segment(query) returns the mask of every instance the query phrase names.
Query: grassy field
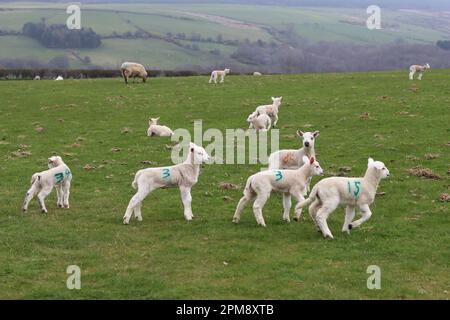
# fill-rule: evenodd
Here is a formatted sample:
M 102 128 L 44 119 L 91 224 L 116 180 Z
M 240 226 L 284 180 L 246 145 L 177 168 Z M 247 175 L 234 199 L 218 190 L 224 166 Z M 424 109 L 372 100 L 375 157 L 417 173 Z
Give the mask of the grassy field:
M 138 28 L 163 37 L 169 32 L 175 34 L 182 32 L 189 36 L 193 34 L 199 34 L 204 38 L 216 39 L 219 34 L 226 40 L 251 40 L 278 41 L 267 29 L 280 31 L 292 28 L 299 35 L 314 41 L 330 41 L 366 44 L 394 42 L 400 40 L 415 43 L 434 44 L 437 40 L 448 39 L 450 32 L 450 16 L 444 13 L 417 12 L 383 9 L 382 14 L 383 30 L 371 31 L 366 28 L 365 22 L 368 16 L 364 9 L 314 8 L 291 8 L 273 6 L 212 5 L 111 4 L 82 4 L 82 26 L 91 28 L 103 36 L 119 33 L 136 32 Z M 123 60 L 139 60 L 158 68 L 165 68 L 168 63 L 171 69 L 190 63 L 197 64 L 190 55 L 199 53 L 185 50 L 170 43 L 155 40 L 137 41 L 130 40 L 125 46 L 120 39 L 108 40 L 90 56 L 93 64 L 116 67 Z M 50 24 L 65 24 L 67 17 L 64 4 L 35 3 L 5 3 L 0 5 L 0 30 L 11 30 L 20 31 L 25 22 L 37 22 L 44 18 Z M 0 58 L 10 58 L 12 52 L 15 58 L 34 58 L 46 62 L 53 56 L 65 54 L 71 57 L 68 51 L 60 49 L 43 49 L 38 43 L 24 37 L 16 37 L 13 43 L 9 37 L 1 36 L 0 46 L 8 49 L 0 51 Z M 201 60 L 203 65 L 220 63 L 236 49 L 233 45 L 225 49 L 213 44 L 214 48 L 220 48 L 223 56 L 218 58 L 209 53 L 210 48 L 202 48 Z M 80 55 L 90 54 L 89 50 L 80 50 Z M 78 67 L 76 60 L 70 62 L 73 67 Z M 248 24 L 243 28 L 239 23 Z M 224 22 L 221 18 L 231 19 Z M 151 55 L 142 56 L 143 52 Z M 177 50 L 177 54 L 170 53 Z
M 63 299 L 110 298 L 129 299 L 224 299 L 341 299 L 448 299 L 450 286 L 450 240 L 448 203 L 440 202 L 439 195 L 449 192 L 449 131 L 450 75 L 448 70 L 432 71 L 420 82 L 409 82 L 405 72 L 247 77 L 230 75 L 223 85 L 209 86 L 206 77 L 150 79 L 148 83 L 125 86 L 121 80 L 0 81 L 3 98 L 0 109 L 0 298 Z M 386 163 L 392 175 L 381 183 L 371 219 L 349 236 L 340 233 L 344 210 L 338 209 L 329 220 L 336 240 L 324 240 L 315 230 L 306 211 L 301 222 L 288 224 L 282 221 L 281 195 L 273 194 L 263 211 L 268 228 L 257 227 L 250 206 L 244 211 L 240 225 L 231 224 L 231 220 L 247 177 L 260 169 L 260 165 L 203 165 L 198 185 L 193 188 L 193 209 L 196 219 L 189 223 L 184 220 L 178 189 L 157 190 L 144 201 L 143 222 L 122 226 L 122 217 L 133 191 L 130 185 L 136 171 L 145 167 L 142 161 L 153 161 L 158 167 L 170 164 L 169 138 L 146 138 L 147 117 L 160 116 L 163 124 L 193 131 L 193 119 L 203 119 L 203 128 L 246 128 L 245 118 L 256 106 L 270 101 L 270 96 L 283 96 L 279 123 L 281 148 L 298 148 L 295 129 L 320 130 L 321 134 L 316 143 L 319 159 L 327 176 L 338 173 L 340 167 L 351 167 L 350 176 L 363 175 L 369 155 Z M 54 191 L 47 199 L 48 215 L 41 214 L 34 199 L 26 216 L 21 214 L 21 206 L 32 173 L 46 169 L 46 158 L 54 153 L 61 155 L 73 171 L 70 210 L 57 209 Z M 73 264 L 81 267 L 81 290 L 68 290 L 66 268 Z M 368 265 L 378 265 L 381 269 L 381 290 L 367 290 Z M 442 179 L 430 180 L 410 175 L 407 170 L 418 166 L 431 169 Z M 240 185 L 240 190 L 223 190 L 218 187 L 222 181 Z M 359 117 L 367 111 L 368 117 Z

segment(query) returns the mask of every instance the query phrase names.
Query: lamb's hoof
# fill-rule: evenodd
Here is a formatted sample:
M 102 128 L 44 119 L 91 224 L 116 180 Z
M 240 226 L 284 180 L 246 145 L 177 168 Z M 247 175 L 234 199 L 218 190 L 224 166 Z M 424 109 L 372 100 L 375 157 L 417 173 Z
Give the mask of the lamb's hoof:
M 125 217 L 123 220 L 123 224 L 126 225 L 130 224 L 129 223 L 129 222 Z
M 352 224 L 349 224 L 348 227 L 349 230 L 352 230 L 353 227 Z
M 63 208 L 63 205 L 59 204 L 57 204 L 58 209 L 59 208 Z
M 299 220 L 299 218 L 295 217 L 292 219 L 296 222 L 300 221 Z
M 69 205 L 64 205 L 65 210 L 66 209 L 69 209 L 70 208 Z
M 48 212 L 48 211 L 43 209 L 40 211 L 44 214 L 47 214 Z
M 325 237 L 323 238 L 328 239 L 334 239 L 333 235 L 331 234 L 327 234 L 323 236 Z
M 23 208 L 22 211 L 23 214 L 26 214 L 27 213 L 27 209 Z
M 238 224 L 240 220 L 236 218 L 233 218 L 232 223 Z

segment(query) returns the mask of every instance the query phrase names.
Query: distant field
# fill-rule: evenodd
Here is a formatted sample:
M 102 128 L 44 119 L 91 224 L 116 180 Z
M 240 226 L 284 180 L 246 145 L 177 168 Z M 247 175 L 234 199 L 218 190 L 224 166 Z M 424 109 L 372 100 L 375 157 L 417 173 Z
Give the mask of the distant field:
M 422 81 L 409 82 L 406 72 L 342 74 L 315 74 L 253 77 L 229 76 L 223 85 L 208 85 L 208 77 L 172 78 L 151 78 L 147 84 L 124 85 L 121 79 L 46 81 L 0 81 L 2 100 L 0 107 L 0 266 L 0 299 L 152 299 L 449 299 L 450 243 L 448 202 L 439 202 L 440 194 L 449 192 L 449 136 L 450 70 L 431 70 Z M 143 202 L 143 222 L 122 226 L 122 217 L 133 190 L 130 184 L 136 171 L 147 166 L 142 161 L 151 161 L 159 166 L 170 164 L 169 138 L 147 138 L 147 117 L 160 116 L 161 122 L 173 128 L 186 128 L 192 133 L 194 119 L 202 119 L 204 129 L 247 128 L 246 117 L 256 106 L 270 101 L 270 96 L 283 96 L 279 123 L 281 148 L 299 148 L 296 129 L 320 130 L 321 134 L 316 143 L 318 158 L 327 175 L 339 174 L 342 167 L 350 167 L 349 176 L 363 175 L 369 155 L 385 162 L 392 176 L 381 182 L 371 219 L 348 236 L 340 232 L 344 217 L 342 208 L 329 217 L 335 241 L 324 240 L 315 230 L 306 211 L 301 222 L 288 224 L 282 221 L 281 196 L 274 193 L 264 209 L 267 228 L 257 227 L 250 205 L 245 209 L 239 226 L 230 222 L 248 176 L 259 171 L 261 165 L 204 165 L 198 183 L 193 189 L 194 222 L 184 222 L 178 189 L 157 190 Z M 24 217 L 20 210 L 32 173 L 45 169 L 47 157 L 54 153 L 62 155 L 74 173 L 70 210 L 56 210 L 54 191 L 47 199 L 48 215 L 41 215 L 35 199 Z M 66 267 L 73 264 L 81 267 L 81 290 L 68 291 Z M 381 269 L 381 290 L 367 290 L 368 265 L 378 265 Z M 433 170 L 441 179 L 431 180 L 409 175 L 408 170 L 417 166 Z M 237 183 L 239 190 L 221 190 L 220 182 Z
M 215 5 L 155 5 L 137 4 L 133 5 L 109 4 L 82 5 L 82 26 L 93 28 L 96 32 L 104 36 L 116 33 L 134 32 L 139 28 L 157 35 L 164 36 L 168 33 L 176 34 L 182 32 L 189 36 L 195 32 L 203 37 L 216 39 L 219 34 L 226 40 L 277 41 L 272 32 L 291 28 L 300 35 L 314 41 L 341 41 L 355 43 L 383 43 L 401 40 L 416 43 L 435 43 L 438 39 L 450 39 L 450 14 L 407 11 L 382 10 L 383 30 L 370 31 L 365 27 L 366 11 L 361 9 L 314 8 L 289 8 L 273 6 Z M 157 68 L 174 68 L 200 61 L 207 65 L 219 64 L 228 59 L 235 47 L 216 44 L 200 45 L 201 53 L 183 49 L 175 45 L 156 40 L 141 40 L 139 44 L 131 42 L 123 46 L 121 41 L 104 41 L 104 46 L 91 55 L 92 63 L 100 65 L 117 67 L 120 62 L 126 60 L 138 60 Z M 40 21 L 44 17 L 49 24 L 57 23 L 64 24 L 66 19 L 65 6 L 60 4 L 18 3 L 0 4 L 0 29 L 20 31 L 24 23 Z M 31 56 L 46 62 L 52 56 L 66 54 L 71 58 L 66 50 L 45 50 L 36 41 L 32 47 L 29 40 L 23 37 L 17 38 L 12 42 L 8 37 L 0 37 L 0 46 L 8 49 L 0 51 L 0 58 L 21 57 Z M 210 53 L 211 47 L 220 49 L 222 55 L 220 58 Z M 74 60 L 71 65 L 76 68 L 80 63 Z

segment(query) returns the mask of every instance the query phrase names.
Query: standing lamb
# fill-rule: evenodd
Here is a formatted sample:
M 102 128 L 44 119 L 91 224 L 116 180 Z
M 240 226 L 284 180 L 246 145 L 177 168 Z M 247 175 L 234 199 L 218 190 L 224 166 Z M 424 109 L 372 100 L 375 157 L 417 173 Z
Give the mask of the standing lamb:
M 156 118 L 149 118 L 149 127 L 147 133 L 148 136 L 164 136 L 162 137 L 172 136 L 174 133 L 170 128 L 166 126 L 158 125 L 157 123 L 160 118 Z
M 281 104 L 282 98 L 283 97 L 271 97 L 272 101 L 272 105 L 262 105 L 257 107 L 255 111 L 259 114 L 266 114 L 270 116 L 272 121 L 273 127 L 275 127 L 278 121 L 278 111 Z
M 61 81 L 65 79 L 63 77 L 59 75 L 59 77 L 58 75 L 55 79 L 55 81 Z
M 253 75 L 254 76 L 262 76 L 262 73 L 258 72 L 254 72 Z
M 414 65 L 410 66 L 409 71 L 410 69 L 409 78 L 411 80 L 415 79 L 414 78 L 415 73 L 419 73 L 418 78 L 418 80 L 422 80 L 423 73 L 427 70 L 430 69 L 430 65 L 428 63 L 424 65 Z
M 341 231 L 349 233 L 351 229 L 359 226 L 370 218 L 372 213 L 369 207 L 373 202 L 375 198 L 377 189 L 381 179 L 385 178 L 389 176 L 389 172 L 384 163 L 369 158 L 367 170 L 363 178 L 330 177 L 322 180 L 314 186 L 308 199 L 298 204 L 300 208 L 310 204 L 309 209 L 309 214 L 320 232 L 321 231 L 324 237 L 334 238 L 327 224 L 327 220 L 330 214 L 340 205 L 346 206 L 345 222 Z M 356 206 L 361 210 L 362 217 L 353 222 Z
M 257 115 L 259 114 L 255 111 L 248 116 L 247 120 L 250 124 L 249 129 L 255 128 L 257 132 L 262 131 L 266 131 L 270 130 L 271 126 L 271 119 L 267 114 L 263 114 Z
M 192 212 L 191 205 L 192 200 L 191 189 L 197 182 L 200 171 L 200 164 L 211 160 L 205 149 L 190 142 L 188 156 L 183 163 L 168 167 L 150 168 L 139 170 L 136 174 L 132 186 L 137 192 L 130 201 L 123 218 L 123 223 L 128 225 L 133 212 L 137 221 L 142 221 L 141 208 L 142 202 L 150 192 L 158 188 L 171 187 L 179 187 L 184 208 L 184 215 L 186 220 L 190 221 L 194 217 Z
M 143 65 L 138 63 L 130 62 L 124 62 L 121 66 L 121 74 L 123 77 L 126 84 L 128 84 L 128 79 L 129 77 L 133 77 L 133 81 L 134 81 L 136 77 L 141 78 L 145 84 L 148 74 Z
M 34 80 L 41 80 L 41 77 L 38 75 L 37 74 L 34 78 Z
M 291 194 L 299 203 L 305 200 L 303 196 L 307 180 L 314 175 L 322 175 L 323 171 L 318 162 L 312 156 L 309 160 L 305 155 L 304 160 L 305 164 L 300 168 L 296 170 L 268 170 L 259 172 L 249 177 L 244 190 L 244 195 L 240 200 L 237 206 L 233 219 L 234 224 L 240 221 L 241 213 L 247 203 L 256 197 L 253 206 L 254 215 L 258 225 L 265 227 L 266 225 L 262 214 L 262 210 L 272 191 L 283 192 L 283 207 L 284 209 L 283 220 L 290 222 L 289 214 L 291 203 Z M 296 215 L 299 219 L 302 210 L 298 203 L 295 208 Z
M 209 81 L 209 83 L 210 83 L 214 82 L 216 85 L 219 75 L 221 78 L 220 83 L 223 83 L 224 81 L 225 76 L 230 73 L 230 69 L 226 68 L 228 69 L 220 70 L 216 70 L 212 71 Z
M 69 208 L 69 201 L 70 187 L 72 178 L 72 174 L 68 166 L 65 164 L 60 156 L 53 156 L 48 159 L 48 164 L 49 170 L 36 173 L 32 175 L 31 183 L 31 187 L 27 192 L 23 206 L 23 212 L 27 212 L 29 203 L 37 193 L 37 195 L 41 209 L 43 213 L 48 213 L 44 200 L 48 194 L 52 191 L 53 187 L 55 186 L 57 193 L 57 206 L 61 208 Z

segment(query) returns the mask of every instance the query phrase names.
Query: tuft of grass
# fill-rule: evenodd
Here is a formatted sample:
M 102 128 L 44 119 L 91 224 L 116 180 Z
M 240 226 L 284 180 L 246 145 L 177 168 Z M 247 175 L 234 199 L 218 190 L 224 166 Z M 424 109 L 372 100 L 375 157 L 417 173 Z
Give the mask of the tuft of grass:
M 1 81 L 2 102 L 0 106 L 0 275 L 2 299 L 159 299 L 163 298 L 178 299 L 448 299 L 450 238 L 448 202 L 438 201 L 440 195 L 448 192 L 448 122 L 450 79 L 449 71 L 434 71 L 416 86 L 421 89 L 413 94 L 406 74 L 400 72 L 344 74 L 294 75 L 255 77 L 229 76 L 223 85 L 208 85 L 208 77 L 150 79 L 148 83 L 125 86 L 120 79 L 48 81 Z M 195 219 L 189 223 L 184 220 L 178 189 L 156 190 L 144 200 L 142 224 L 133 220 L 129 226 L 122 225 L 122 217 L 133 191 L 130 184 L 136 171 L 148 166 L 170 165 L 169 138 L 150 138 L 146 136 L 148 115 L 159 116 L 173 129 L 186 127 L 193 135 L 193 119 L 203 119 L 203 129 L 246 128 L 246 117 L 257 105 L 269 103 L 271 96 L 283 96 L 279 120 L 281 148 L 297 148 L 300 144 L 295 135 L 296 128 L 321 131 L 316 146 L 319 160 L 326 173 L 362 176 L 369 156 L 385 162 L 392 177 L 381 182 L 371 219 L 348 236 L 340 233 L 344 209 L 338 209 L 328 220 L 336 240 L 326 242 L 315 230 L 305 209 L 301 222 L 288 224 L 282 221 L 281 195 L 273 194 L 263 210 L 268 228 L 257 227 L 250 206 L 245 209 L 240 224 L 231 224 L 235 207 L 242 193 L 242 188 L 221 187 L 221 182 L 243 187 L 248 176 L 260 170 L 260 165 L 204 165 L 198 183 L 192 190 Z M 31 203 L 28 215 L 22 215 L 20 209 L 32 173 L 45 169 L 47 157 L 55 153 L 63 156 L 73 173 L 70 210 L 57 209 L 55 191 L 47 199 L 48 215 L 40 215 L 36 199 Z M 70 264 L 81 267 L 81 290 L 68 290 L 66 269 Z M 381 267 L 381 290 L 367 290 L 367 270 L 371 264 Z M 410 175 L 408 169 L 424 165 L 441 176 L 441 180 L 426 180 Z M 358 118 L 365 112 L 370 113 L 370 122 Z M 423 154 L 440 154 L 430 162 Z

